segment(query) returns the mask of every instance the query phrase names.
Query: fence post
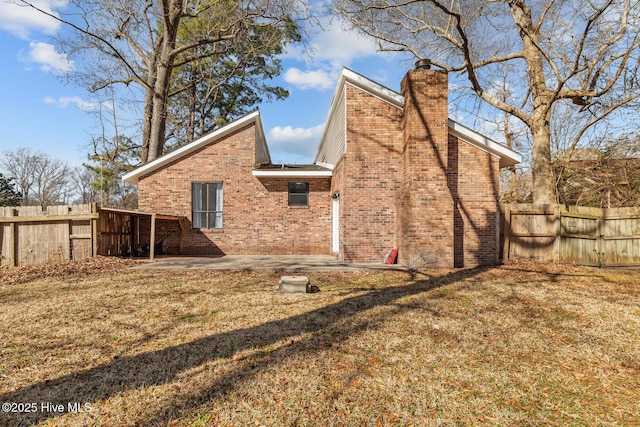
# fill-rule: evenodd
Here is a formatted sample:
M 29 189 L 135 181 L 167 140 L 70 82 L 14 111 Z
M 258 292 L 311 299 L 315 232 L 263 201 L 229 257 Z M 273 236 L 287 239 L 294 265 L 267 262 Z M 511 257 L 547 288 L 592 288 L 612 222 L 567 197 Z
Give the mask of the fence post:
M 596 250 L 598 251 L 597 258 L 600 267 L 605 267 L 605 249 L 604 226 L 606 213 L 607 209 L 600 208 L 599 211 L 599 217 L 597 221 L 596 242 Z
M 99 218 L 92 218 L 91 223 L 92 257 L 96 257 L 98 254 L 98 228 Z M 97 202 L 91 202 L 91 213 L 94 214 L 99 213 L 98 206 Z
M 504 239 L 503 246 L 503 261 L 509 259 L 510 242 L 511 226 L 511 212 L 510 205 L 506 204 L 503 205 L 504 211 L 503 238 Z
M 17 224 L 14 222 L 10 222 L 9 224 L 7 240 L 8 240 L 9 252 L 8 254 L 9 266 L 14 268 L 17 264 L 16 253 L 16 230 Z M 14 208 L 10 208 L 7 215 L 11 217 L 16 216 L 16 211 Z
M 554 221 L 555 219 L 554 228 L 554 235 L 555 233 L 554 242 L 554 257 L 556 262 L 561 262 L 561 258 L 562 247 L 561 243 L 562 231 L 562 218 L 561 205 L 557 203 L 554 207 Z

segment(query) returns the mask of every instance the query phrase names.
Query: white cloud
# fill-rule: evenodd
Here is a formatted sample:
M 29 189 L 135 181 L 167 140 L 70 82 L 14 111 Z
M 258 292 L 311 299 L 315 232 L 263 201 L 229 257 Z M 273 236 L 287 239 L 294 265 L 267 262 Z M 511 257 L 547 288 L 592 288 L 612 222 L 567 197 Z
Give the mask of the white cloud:
M 39 64 L 42 71 L 56 73 L 64 73 L 74 71 L 74 62 L 68 58 L 66 54 L 58 53 L 53 45 L 41 42 L 31 42 L 28 57 L 22 60 L 28 60 Z
M 286 127 L 277 126 L 271 129 L 269 133 L 270 141 L 279 142 L 284 142 L 292 140 L 307 140 L 314 139 L 319 140 L 322 134 L 324 128 L 324 124 L 309 128 L 294 128 L 291 126 L 284 126 Z
M 0 29 L 7 31 L 20 38 L 26 39 L 32 31 L 36 31 L 48 34 L 54 34 L 62 24 L 53 18 L 28 6 L 5 0 L 0 0 Z M 54 10 L 66 6 L 68 0 L 34 0 L 33 5 L 52 15 L 59 16 Z
M 314 156 L 325 125 L 323 124 L 308 128 L 287 126 L 283 127 L 277 126 L 270 130 L 267 138 L 272 156 L 272 159 L 275 163 L 286 162 L 311 163 Z
M 312 34 L 310 41 L 307 42 L 312 54 L 310 55 L 299 45 L 292 46 L 284 56 L 286 58 L 293 59 L 311 64 L 321 62 L 329 62 L 334 68 L 349 64 L 356 59 L 375 55 L 379 54 L 374 39 L 362 35 L 352 30 L 347 29 L 343 21 L 335 17 L 332 19 L 325 19 L 321 24 L 321 28 Z
M 375 41 L 371 38 L 367 38 L 351 30 L 347 30 L 345 26 L 338 18 L 323 21 L 321 30 L 315 31 L 307 42 L 310 52 L 305 50 L 301 45 L 292 46 L 283 57 L 304 63 L 306 67 L 305 71 L 298 68 L 289 68 L 283 76 L 286 82 L 300 89 L 305 90 L 311 89 L 326 90 L 334 87 L 342 67 L 348 66 L 355 60 L 372 56 L 378 55 Z
M 56 99 L 49 96 L 44 98 L 45 103 L 58 106 L 60 108 L 66 108 L 71 105 L 83 111 L 93 111 L 99 108 L 98 104 L 86 101 L 77 96 L 67 97 L 60 97 Z
M 322 70 L 302 71 L 294 67 L 288 69 L 285 73 L 283 77 L 286 82 L 295 86 L 303 90 L 310 89 L 315 89 L 326 90 L 334 87 L 336 79 L 335 73 L 330 74 Z

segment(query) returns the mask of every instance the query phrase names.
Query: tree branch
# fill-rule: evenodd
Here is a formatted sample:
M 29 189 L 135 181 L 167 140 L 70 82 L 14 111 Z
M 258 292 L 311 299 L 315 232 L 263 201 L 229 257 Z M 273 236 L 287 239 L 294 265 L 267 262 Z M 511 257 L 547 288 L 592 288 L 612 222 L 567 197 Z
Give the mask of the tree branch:
M 97 40 L 106 46 L 107 46 L 114 56 L 118 58 L 127 69 L 136 77 L 137 81 L 142 82 L 145 84 L 143 80 L 123 56 L 116 47 L 107 40 L 100 36 L 84 29 L 70 22 L 44 10 L 25 0 L 17 0 L 25 5 L 32 8 L 37 11 L 75 29 L 76 30 L 88 36 Z

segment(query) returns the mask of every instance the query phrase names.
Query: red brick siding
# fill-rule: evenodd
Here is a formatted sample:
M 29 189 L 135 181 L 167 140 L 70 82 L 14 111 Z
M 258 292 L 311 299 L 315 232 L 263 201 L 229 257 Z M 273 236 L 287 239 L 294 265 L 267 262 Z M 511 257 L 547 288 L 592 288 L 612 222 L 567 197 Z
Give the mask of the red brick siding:
M 251 125 L 214 144 L 209 145 L 150 174 L 141 178 L 138 185 L 140 210 L 161 213 L 183 215 L 189 219 L 183 236 L 184 254 L 330 254 L 330 179 L 290 179 L 297 181 L 310 181 L 309 208 L 290 208 L 287 203 L 288 179 L 257 179 L 251 175 L 255 160 L 255 125 Z M 191 182 L 223 182 L 223 228 L 219 230 L 195 229 L 191 228 Z M 170 244 L 172 251 L 177 247 L 176 240 L 172 240 Z M 157 230 L 160 237 L 163 230 Z
M 341 168 L 342 177 L 340 206 L 341 210 L 341 248 L 343 260 L 351 262 L 381 262 L 386 251 L 397 244 L 395 225 L 396 220 L 395 199 L 400 185 L 399 176 L 401 149 L 401 110 L 361 90 L 347 84 L 346 91 L 347 151 L 343 157 Z
M 256 179 L 251 174 L 255 159 L 255 124 L 250 126 L 141 178 L 139 182 L 139 208 L 143 211 L 182 215 L 189 218 L 183 238 L 185 254 L 331 254 L 331 193 L 340 192 L 340 257 L 347 262 L 380 262 L 388 248 L 399 246 L 399 262 L 414 266 L 467 267 L 497 263 L 498 159 L 467 143 L 449 135 L 447 103 L 447 76 L 443 72 L 418 70 L 409 72 L 402 85 L 406 101 L 404 111 L 348 84 L 346 88 L 347 151 L 335 167 L 332 179 L 290 179 L 310 182 L 310 206 L 306 208 L 289 208 L 287 201 L 287 179 Z M 195 230 L 191 228 L 191 182 L 223 182 L 224 228 L 220 230 Z M 157 232 L 158 240 L 173 228 L 167 239 L 170 252 L 176 253 L 180 244 L 175 222 L 159 221 Z
M 497 218 L 499 206 L 498 198 L 499 192 L 499 159 L 463 141 L 459 141 L 453 136 L 449 136 L 449 172 L 448 176 L 449 184 L 455 202 L 454 215 L 455 236 L 454 241 L 455 267 L 467 267 L 479 265 L 495 265 L 498 261 L 498 229 Z
M 398 200 L 398 218 L 397 227 L 399 239 L 399 261 L 411 266 L 424 266 L 428 265 L 450 267 L 454 265 L 454 226 L 453 221 L 454 213 L 452 197 L 447 181 L 448 161 L 448 87 L 447 74 L 439 71 L 413 70 L 408 72 L 401 86 L 405 101 L 403 124 L 402 184 Z

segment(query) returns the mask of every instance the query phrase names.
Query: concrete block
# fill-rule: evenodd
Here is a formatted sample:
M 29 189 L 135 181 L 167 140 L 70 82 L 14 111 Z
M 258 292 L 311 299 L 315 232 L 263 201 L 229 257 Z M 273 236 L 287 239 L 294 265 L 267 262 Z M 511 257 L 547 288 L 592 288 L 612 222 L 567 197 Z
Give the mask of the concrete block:
M 280 289 L 285 292 L 306 293 L 308 292 L 310 282 L 307 276 L 282 276 L 280 280 L 279 285 Z

